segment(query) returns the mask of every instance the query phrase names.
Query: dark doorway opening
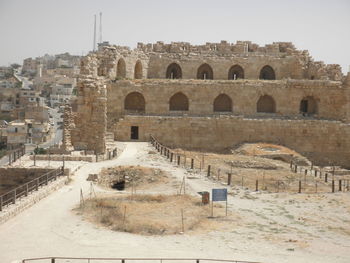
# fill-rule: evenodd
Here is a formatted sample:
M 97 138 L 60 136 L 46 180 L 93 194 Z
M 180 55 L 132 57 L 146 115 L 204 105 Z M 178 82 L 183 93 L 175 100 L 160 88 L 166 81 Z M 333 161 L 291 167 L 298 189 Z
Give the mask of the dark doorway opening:
M 304 113 L 308 113 L 308 100 L 302 100 L 300 104 L 300 112 Z
M 137 126 L 131 126 L 131 139 L 136 140 L 140 139 L 139 138 L 139 127 Z

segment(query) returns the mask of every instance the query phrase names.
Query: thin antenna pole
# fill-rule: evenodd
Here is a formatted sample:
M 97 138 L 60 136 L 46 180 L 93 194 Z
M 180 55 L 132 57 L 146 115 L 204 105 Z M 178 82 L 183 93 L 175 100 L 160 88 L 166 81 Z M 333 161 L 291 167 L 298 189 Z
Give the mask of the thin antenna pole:
M 94 30 L 93 45 L 93 51 L 97 50 L 96 49 L 96 15 L 94 15 Z
M 99 33 L 99 43 L 102 43 L 102 12 L 100 12 L 100 18 Z

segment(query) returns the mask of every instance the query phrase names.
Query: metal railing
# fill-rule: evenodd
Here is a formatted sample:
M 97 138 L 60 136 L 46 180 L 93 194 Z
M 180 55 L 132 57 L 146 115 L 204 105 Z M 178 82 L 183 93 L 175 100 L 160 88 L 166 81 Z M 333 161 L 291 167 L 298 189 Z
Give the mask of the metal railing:
M 29 194 L 34 191 L 38 191 L 39 187 L 46 185 L 51 181 L 56 180 L 58 176 L 60 176 L 64 175 L 64 168 L 62 167 L 48 172 L 26 183 L 21 185 L 6 193 L 0 196 L 0 211 L 2 211 L 3 207 L 8 206 L 12 204 L 16 204 L 16 200 L 21 199 L 19 198 L 25 197 Z
M 19 147 L 15 149 L 9 150 L 8 155 L 7 153 L 8 157 L 8 165 L 10 165 L 14 162 L 20 158 L 24 155 L 25 155 L 25 148 L 26 147 L 22 146 L 20 147 Z
M 81 257 L 83 258 L 73 257 L 44 257 L 42 258 L 23 259 L 21 263 L 36 261 L 55 263 L 66 262 L 73 262 L 71 263 L 78 262 L 94 263 L 111 262 L 126 263 L 126 262 L 130 263 L 130 261 L 137 262 L 147 261 L 148 262 L 164 263 L 168 261 L 171 262 L 207 263 L 208 262 L 241 263 L 258 263 L 260 262 L 248 261 L 235 260 L 217 259 L 210 259 L 200 258 L 202 259 L 194 258 L 87 258 Z

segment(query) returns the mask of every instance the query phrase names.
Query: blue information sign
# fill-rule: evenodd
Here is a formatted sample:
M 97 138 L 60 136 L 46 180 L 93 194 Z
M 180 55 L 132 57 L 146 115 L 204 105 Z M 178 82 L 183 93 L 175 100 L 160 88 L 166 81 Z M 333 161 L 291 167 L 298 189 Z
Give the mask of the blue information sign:
M 223 188 L 225 189 L 212 189 L 212 200 L 213 202 L 218 201 L 226 201 L 227 199 L 227 189 Z

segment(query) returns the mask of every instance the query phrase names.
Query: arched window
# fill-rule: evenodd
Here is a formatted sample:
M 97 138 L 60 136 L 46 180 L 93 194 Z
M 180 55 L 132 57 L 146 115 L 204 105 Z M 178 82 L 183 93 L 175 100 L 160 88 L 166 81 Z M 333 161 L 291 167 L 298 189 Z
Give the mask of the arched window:
M 197 73 L 197 79 L 213 79 L 213 71 L 210 65 L 209 65 L 205 63 L 206 64 L 203 64 L 198 68 Z
M 274 70 L 273 69 L 271 66 L 265 65 L 267 66 L 265 66 L 260 70 L 260 74 L 259 79 L 268 80 L 274 80 L 276 79 Z
M 214 112 L 232 112 L 232 101 L 230 97 L 228 95 L 224 94 L 219 94 L 215 99 L 213 105 Z
M 137 92 L 131 92 L 125 97 L 124 104 L 124 109 L 128 111 L 139 112 L 145 112 L 145 101 L 144 97 L 141 93 Z
M 142 73 L 142 64 L 140 60 L 138 60 L 135 65 L 134 72 L 134 78 L 137 79 L 142 79 L 143 74 Z
M 172 63 L 167 67 L 166 76 L 167 79 L 181 79 L 182 77 L 182 71 L 180 66 L 176 63 Z
M 260 97 L 257 103 L 257 112 L 268 113 L 275 113 L 276 111 L 276 107 L 274 99 L 270 96 L 269 95 L 265 95 Z
M 178 92 L 171 97 L 169 103 L 169 110 L 172 111 L 188 111 L 189 109 L 189 102 L 187 96 L 182 93 L 183 92 Z
M 244 71 L 242 67 L 238 65 L 235 65 L 231 67 L 228 74 L 228 78 L 229 80 L 244 79 Z
M 318 108 L 317 101 L 312 96 L 308 96 L 304 98 L 303 98 L 300 103 L 300 112 L 303 114 L 308 114 L 312 115 L 313 114 L 317 114 L 318 110 Z
M 125 78 L 126 76 L 126 66 L 125 62 L 123 58 L 121 58 L 118 60 L 117 67 L 117 78 Z

